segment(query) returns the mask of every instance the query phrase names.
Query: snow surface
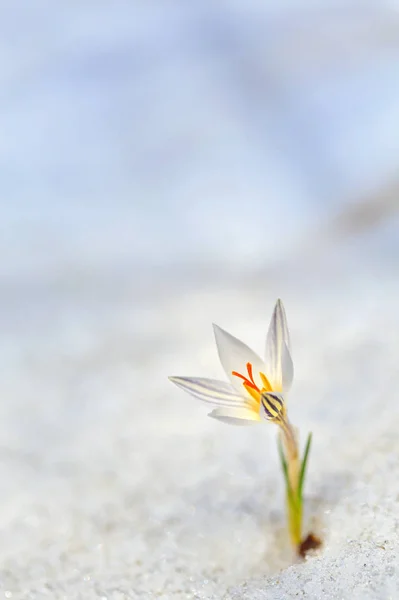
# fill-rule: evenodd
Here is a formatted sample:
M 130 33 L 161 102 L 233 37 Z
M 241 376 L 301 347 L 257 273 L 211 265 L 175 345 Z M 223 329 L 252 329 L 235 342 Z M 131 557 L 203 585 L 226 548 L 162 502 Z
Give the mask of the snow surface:
M 249 277 L 244 287 L 231 281 L 205 286 L 181 286 L 140 305 L 125 280 L 113 282 L 113 300 L 93 291 L 93 282 L 83 282 L 64 306 L 64 287 L 42 297 L 48 304 L 46 314 L 22 315 L 14 297 L 2 302 L 3 357 L 1 439 L 1 588 L 6 598 L 396 598 L 399 590 L 397 555 L 399 550 L 398 415 L 395 390 L 398 384 L 398 264 L 388 270 L 370 269 L 366 248 L 358 270 L 341 268 L 324 274 L 319 267 L 304 268 L 296 258 L 280 276 L 265 272 L 262 277 Z M 229 427 L 206 418 L 206 409 L 167 383 L 167 374 L 221 375 L 209 323 L 214 319 L 262 352 L 263 336 L 276 295 L 283 295 L 291 324 L 297 377 L 289 405 L 291 418 L 304 435 L 313 430 L 314 440 L 307 482 L 307 525 L 321 535 L 325 545 L 319 556 L 294 566 L 285 528 L 282 484 L 272 424 L 247 429 Z M 301 280 L 292 285 L 295 270 L 301 269 Z
M 387 218 L 377 192 L 397 172 L 399 125 L 397 72 L 399 16 L 393 2 L 326 3 L 324 11 L 303 3 L 235 2 L 96 2 L 72 0 L 65 4 L 18 2 L 0 8 L 2 96 L 0 100 L 2 195 L 0 290 L 0 528 L 0 596 L 13 599 L 89 600 L 164 599 L 395 599 L 399 597 L 399 416 L 396 393 L 399 383 L 399 223 L 392 211 Z M 282 485 L 273 426 L 234 428 L 207 419 L 205 408 L 166 381 L 168 375 L 221 376 L 210 324 L 216 322 L 260 352 L 276 297 L 284 299 L 292 335 L 296 376 L 289 404 L 290 418 L 305 437 L 309 430 L 315 435 L 306 485 L 306 524 L 324 539 L 321 553 L 299 564 L 292 555 L 286 535 Z M 376 194 L 376 216 L 360 232 L 340 234 L 334 219 L 365 193 Z

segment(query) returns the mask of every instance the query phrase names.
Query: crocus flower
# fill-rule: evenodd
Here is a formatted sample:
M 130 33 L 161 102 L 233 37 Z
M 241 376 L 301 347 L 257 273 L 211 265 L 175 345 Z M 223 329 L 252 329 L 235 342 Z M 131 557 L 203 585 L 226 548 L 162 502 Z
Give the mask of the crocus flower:
M 299 459 L 297 436 L 295 430 L 288 419 L 286 407 L 286 397 L 293 381 L 293 368 L 290 339 L 283 302 L 278 300 L 275 306 L 267 335 L 264 361 L 245 344 L 214 324 L 214 330 L 219 357 L 228 379 L 229 383 L 213 379 L 190 377 L 169 377 L 171 381 L 190 394 L 215 407 L 208 415 L 228 424 L 241 425 L 256 424 L 266 420 L 276 423 L 280 429 L 279 450 L 286 486 L 288 517 L 291 539 L 299 554 L 304 555 L 307 548 L 316 548 L 321 543 L 312 533 L 302 542 L 302 490 L 311 441 L 311 434 L 307 440 L 303 460 Z
M 242 425 L 256 424 L 265 420 L 272 421 L 284 427 L 286 420 L 286 412 L 285 399 L 293 381 L 293 367 L 289 334 L 284 307 L 282 301 L 277 300 L 267 335 L 265 357 L 264 361 L 245 344 L 216 325 L 213 325 L 219 357 L 230 383 L 211 379 L 187 377 L 170 377 L 169 379 L 178 386 L 195 397 L 216 407 L 209 416 L 229 424 Z

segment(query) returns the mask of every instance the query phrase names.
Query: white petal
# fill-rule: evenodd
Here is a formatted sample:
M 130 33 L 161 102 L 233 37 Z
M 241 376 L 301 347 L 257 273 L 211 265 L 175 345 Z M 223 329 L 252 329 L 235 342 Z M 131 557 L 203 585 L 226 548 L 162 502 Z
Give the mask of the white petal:
M 212 411 L 208 416 L 209 416 L 225 423 L 233 425 L 239 425 L 243 426 L 248 425 L 253 425 L 261 422 L 260 416 L 257 412 L 250 410 L 242 408 L 220 408 Z
M 254 381 L 259 388 L 262 388 L 262 381 L 258 374 L 265 371 L 265 367 L 263 362 L 258 355 L 242 342 L 227 332 L 216 325 L 213 325 L 219 357 L 226 374 L 237 391 L 241 393 L 246 393 L 243 384 L 243 380 L 231 374 L 234 371 L 248 377 L 247 362 L 252 365 Z
M 285 311 L 282 301 L 278 299 L 274 309 L 267 336 L 265 361 L 266 369 L 266 374 L 274 390 L 287 392 L 292 383 L 293 375 L 293 365 L 291 355 L 291 346 Z
M 169 377 L 169 380 L 188 393 L 201 400 L 218 406 L 235 407 L 240 407 L 247 408 L 248 404 L 243 394 L 239 394 L 227 383 L 217 380 L 202 378 L 178 377 Z
M 292 385 L 294 374 L 294 370 L 293 363 L 290 352 L 288 349 L 286 344 L 283 345 L 282 360 L 282 390 L 286 393 L 289 391 Z

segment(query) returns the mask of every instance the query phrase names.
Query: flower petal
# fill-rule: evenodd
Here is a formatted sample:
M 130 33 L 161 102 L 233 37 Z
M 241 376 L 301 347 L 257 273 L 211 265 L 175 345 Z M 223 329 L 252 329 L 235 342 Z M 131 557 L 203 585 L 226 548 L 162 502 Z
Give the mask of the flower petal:
M 289 391 L 292 385 L 294 374 L 294 369 L 291 354 L 285 342 L 283 346 L 282 359 L 282 390 L 286 393 Z
M 274 390 L 287 392 L 292 383 L 293 377 L 293 365 L 291 355 L 291 347 L 290 338 L 285 311 L 282 301 L 279 299 L 276 303 L 270 324 L 267 336 L 265 361 L 266 369 L 266 374 Z
M 246 394 L 242 379 L 232 375 L 233 371 L 247 376 L 247 363 L 252 364 L 252 370 L 255 383 L 261 389 L 263 385 L 259 373 L 264 371 L 264 364 L 260 357 L 242 342 L 221 328 L 214 324 L 213 327 L 220 360 L 225 372 L 235 389 L 242 394 Z
M 243 393 L 239 394 L 228 384 L 224 382 L 216 380 L 204 378 L 178 377 L 169 377 L 169 380 L 188 393 L 201 400 L 219 406 L 248 408 L 248 404 Z
M 233 425 L 238 425 L 242 426 L 249 425 L 253 425 L 261 422 L 260 415 L 255 411 L 243 408 L 220 408 L 212 411 L 208 416 L 209 416 L 225 423 Z

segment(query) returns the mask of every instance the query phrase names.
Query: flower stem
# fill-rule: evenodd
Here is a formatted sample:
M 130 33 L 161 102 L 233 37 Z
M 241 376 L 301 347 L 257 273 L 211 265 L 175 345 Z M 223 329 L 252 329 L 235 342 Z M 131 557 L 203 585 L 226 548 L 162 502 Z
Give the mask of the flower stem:
M 309 434 L 306 445 L 303 460 L 300 462 L 297 440 L 293 426 L 286 420 L 280 423 L 281 433 L 279 440 L 279 452 L 286 484 L 286 493 L 288 524 L 292 544 L 299 552 L 302 540 L 303 495 L 303 487 L 306 467 L 310 449 L 311 439 L 311 434 Z

